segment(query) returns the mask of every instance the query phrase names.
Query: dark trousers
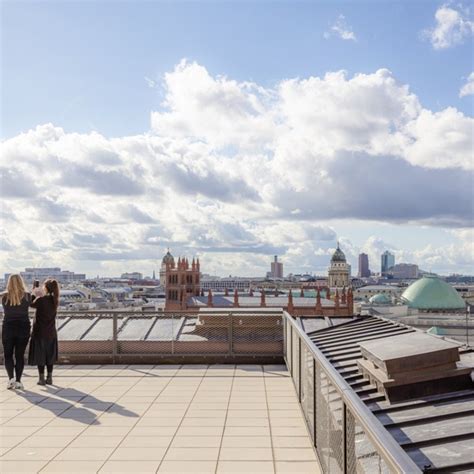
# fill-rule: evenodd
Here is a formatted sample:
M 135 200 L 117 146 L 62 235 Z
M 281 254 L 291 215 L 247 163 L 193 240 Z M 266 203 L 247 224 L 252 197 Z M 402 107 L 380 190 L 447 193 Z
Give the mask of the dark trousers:
M 15 372 L 16 381 L 20 381 L 24 368 L 24 356 L 28 341 L 30 336 L 26 337 L 23 335 L 12 335 L 10 336 L 2 337 L 2 339 L 4 350 L 4 364 L 8 374 L 9 379 L 13 378 Z
M 44 376 L 45 370 L 45 365 L 38 365 L 38 371 L 40 376 Z M 48 375 L 52 375 L 53 369 L 53 365 L 46 365 Z

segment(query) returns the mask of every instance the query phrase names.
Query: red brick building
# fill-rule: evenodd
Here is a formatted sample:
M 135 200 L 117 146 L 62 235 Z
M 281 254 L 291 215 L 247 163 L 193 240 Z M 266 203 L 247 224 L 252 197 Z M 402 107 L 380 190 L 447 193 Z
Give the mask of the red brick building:
M 210 290 L 206 295 L 200 289 L 200 266 L 199 259 L 189 262 L 187 258 L 179 259 L 175 266 L 174 261 L 166 263 L 166 296 L 165 309 L 173 311 L 198 311 L 207 307 L 222 308 L 238 307 L 247 309 L 258 308 L 282 308 L 295 317 L 300 316 L 338 316 L 345 317 L 353 315 L 353 297 L 352 288 L 336 289 L 332 294 L 328 287 L 315 287 L 316 297 L 305 297 L 302 290 L 299 296 L 294 296 L 291 289 L 287 295 L 280 295 L 266 294 L 264 290 L 258 292 L 240 293 L 236 290 L 232 293 L 218 294 L 214 295 Z

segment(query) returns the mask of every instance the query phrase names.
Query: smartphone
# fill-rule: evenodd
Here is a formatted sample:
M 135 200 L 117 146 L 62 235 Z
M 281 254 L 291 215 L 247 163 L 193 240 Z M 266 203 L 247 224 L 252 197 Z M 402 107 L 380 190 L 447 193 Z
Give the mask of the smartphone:
M 40 284 L 39 280 L 35 280 L 34 283 L 34 288 L 39 288 L 39 282 Z

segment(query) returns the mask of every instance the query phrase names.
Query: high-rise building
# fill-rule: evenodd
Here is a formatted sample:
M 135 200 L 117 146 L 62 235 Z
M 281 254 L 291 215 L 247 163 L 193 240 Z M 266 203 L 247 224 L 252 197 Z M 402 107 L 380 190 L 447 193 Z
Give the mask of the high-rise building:
M 381 256 L 381 273 L 382 275 L 386 275 L 389 271 L 390 269 L 394 267 L 395 263 L 395 257 L 391 252 L 387 251 L 385 251 Z
M 359 277 L 364 278 L 370 277 L 370 271 L 369 266 L 368 255 L 364 253 L 360 253 L 359 256 L 358 265 L 359 269 L 358 274 Z
M 279 262 L 278 263 L 278 258 L 275 254 L 274 259 L 274 260 L 275 261 L 271 262 L 271 266 L 270 277 L 273 278 L 283 278 L 283 263 Z

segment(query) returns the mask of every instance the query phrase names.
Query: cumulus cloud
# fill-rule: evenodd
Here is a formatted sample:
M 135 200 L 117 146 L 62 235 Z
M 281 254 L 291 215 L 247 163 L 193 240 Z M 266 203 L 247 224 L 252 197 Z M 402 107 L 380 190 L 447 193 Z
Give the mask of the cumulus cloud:
M 465 84 L 461 87 L 459 95 L 461 97 L 463 97 L 474 94 L 474 72 L 471 72 Z
M 461 7 L 456 8 L 449 4 L 445 4 L 436 10 L 435 17 L 436 23 L 434 27 L 423 32 L 423 36 L 429 39 L 434 49 L 439 50 L 446 49 L 461 43 L 468 38 L 474 33 L 474 23 L 469 16 L 469 12 Z
M 324 271 L 338 235 L 334 219 L 447 227 L 458 231 L 472 225 L 472 154 L 473 119 L 452 107 L 437 111 L 426 109 L 407 85 L 399 83 L 388 69 L 350 76 L 342 70 L 316 77 L 285 79 L 271 87 L 210 74 L 204 66 L 183 60 L 164 78 L 164 107 L 151 113 L 151 131 L 137 135 L 109 139 L 97 133 L 69 133 L 49 123 L 1 142 L 1 192 L 8 205 L 3 207 L 4 219 L 9 218 L 9 235 L 30 236 L 30 221 L 34 221 L 36 243 L 56 265 L 76 264 L 80 259 L 115 270 L 119 261 L 142 266 L 159 257 L 168 245 L 177 254 L 200 253 L 210 272 L 219 270 L 223 257 L 241 273 L 256 274 L 255 268 L 266 269 L 269 255 L 282 254 L 287 268 Z M 23 246 L 21 238 L 7 241 L 13 250 L 3 261 L 6 269 L 24 262 L 29 266 L 40 259 Z M 425 248 L 408 256 L 429 262 L 445 254 L 450 262 L 457 262 L 456 250 Z M 359 249 L 344 235 L 342 241 L 352 259 Z

